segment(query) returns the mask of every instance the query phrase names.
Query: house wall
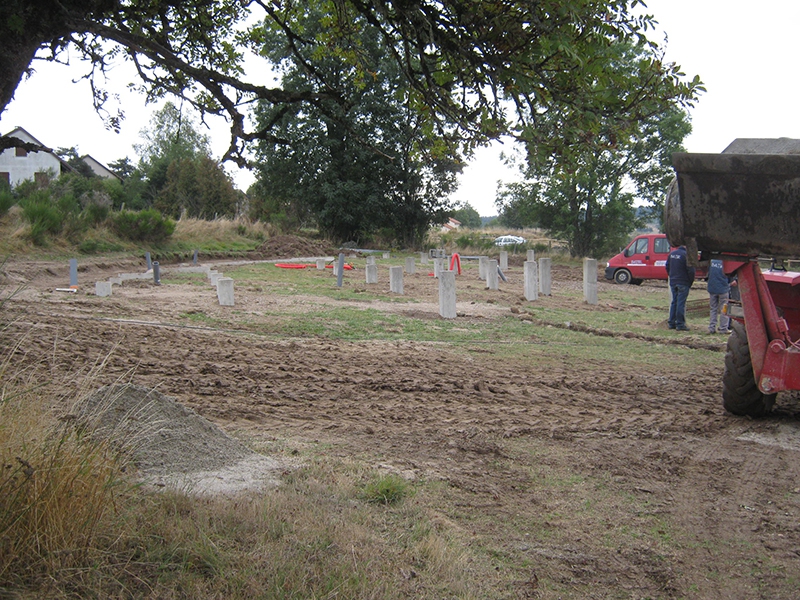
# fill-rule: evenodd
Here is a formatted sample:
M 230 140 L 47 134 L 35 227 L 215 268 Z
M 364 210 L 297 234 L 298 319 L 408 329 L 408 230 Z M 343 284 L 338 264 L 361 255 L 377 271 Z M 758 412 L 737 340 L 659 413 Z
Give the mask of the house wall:
M 8 174 L 7 178 L 12 187 L 26 180 L 35 180 L 36 173 L 51 173 L 56 176 L 61 172 L 60 160 L 52 154 L 45 152 L 29 152 L 24 156 L 17 156 L 17 149 L 11 147 L 0 154 L 0 179 L 6 180 L 5 172 Z M 24 141 L 39 143 L 22 132 L 18 130 L 12 134 Z

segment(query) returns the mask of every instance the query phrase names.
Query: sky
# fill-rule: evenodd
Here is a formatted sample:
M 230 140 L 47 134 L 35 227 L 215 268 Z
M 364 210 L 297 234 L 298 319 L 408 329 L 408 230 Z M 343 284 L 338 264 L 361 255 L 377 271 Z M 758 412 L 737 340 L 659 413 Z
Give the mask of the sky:
M 800 117 L 796 105 L 800 90 L 798 74 L 797 28 L 800 21 L 800 0 L 646 0 L 647 10 L 659 23 L 658 30 L 650 33 L 649 38 L 661 44 L 667 32 L 666 60 L 680 64 L 688 79 L 699 74 L 707 89 L 690 113 L 694 132 L 683 143 L 689 152 L 719 153 L 735 138 L 800 137 Z M 0 118 L 0 133 L 7 133 L 17 126 L 23 127 L 44 144 L 53 148 L 76 146 L 81 154 L 89 154 L 105 164 L 126 156 L 136 161 L 133 145 L 140 142 L 139 132 L 148 125 L 152 114 L 161 105 L 145 105 L 144 97 L 125 88 L 131 80 L 131 70 L 121 67 L 111 74 L 109 87 L 120 94 L 120 104 L 126 115 L 120 134 L 107 130 L 92 108 L 90 87 L 86 81 L 72 82 L 88 69 L 74 65 L 66 67 L 37 61 L 34 75 L 19 86 L 14 99 Z M 508 143 L 479 149 L 461 176 L 460 188 L 452 197 L 457 203 L 468 203 L 484 217 L 498 213 L 494 203 L 498 181 L 509 182 L 519 179 L 516 171 L 505 166 L 500 158 L 501 152 L 513 152 L 513 146 Z M 229 142 L 227 123 L 217 118 L 204 133 L 211 137 L 212 153 L 219 158 L 226 150 Z M 228 169 L 239 187 L 246 189 L 253 180 L 252 174 L 230 165 Z

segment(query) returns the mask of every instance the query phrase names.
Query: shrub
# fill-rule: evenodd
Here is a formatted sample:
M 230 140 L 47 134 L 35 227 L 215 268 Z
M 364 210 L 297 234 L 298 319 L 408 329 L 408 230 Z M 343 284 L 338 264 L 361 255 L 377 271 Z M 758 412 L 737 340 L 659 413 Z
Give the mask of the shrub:
M 122 211 L 115 214 L 112 218 L 113 227 L 120 236 L 133 241 L 147 241 L 155 243 L 163 242 L 174 233 L 176 224 L 173 220 L 166 218 L 159 212 L 153 209 L 148 209 L 139 212 L 131 211 Z
M 37 190 L 19 202 L 22 209 L 23 218 L 30 224 L 30 236 L 34 244 L 40 246 L 47 243 L 47 235 L 56 235 L 61 232 L 63 224 L 63 216 L 58 206 L 52 203 L 50 193 L 45 190 Z
M 0 189 L 0 216 L 5 215 L 11 207 L 14 204 L 15 200 L 13 195 L 9 189 Z

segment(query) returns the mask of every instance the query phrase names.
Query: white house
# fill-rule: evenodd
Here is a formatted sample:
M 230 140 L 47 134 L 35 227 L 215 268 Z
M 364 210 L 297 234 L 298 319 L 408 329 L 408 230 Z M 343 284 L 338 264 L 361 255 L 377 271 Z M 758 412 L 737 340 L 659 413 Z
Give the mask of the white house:
M 89 166 L 96 176 L 106 179 L 116 179 L 121 181 L 121 178 L 109 169 L 103 164 L 98 161 L 88 154 L 81 157 L 82 161 Z
M 57 177 L 63 172 L 73 171 L 72 167 L 53 152 L 44 150 L 30 153 L 22 148 L 10 148 L 0 153 L 0 181 L 5 181 L 13 187 L 26 180 L 31 180 L 45 184 L 51 178 Z M 84 155 L 80 159 L 99 177 L 108 179 L 112 178 L 121 179 L 104 165 L 89 155 Z M 5 135 L 17 138 L 24 142 L 45 145 L 20 126 Z
M 57 177 L 64 170 L 71 170 L 66 163 L 51 151 L 29 152 L 21 148 L 10 148 L 0 153 L 0 181 L 6 181 L 13 187 L 26 180 L 33 180 L 39 182 L 46 183 L 50 177 Z M 15 137 L 25 142 L 32 143 L 44 146 L 42 143 L 20 126 L 5 135 Z

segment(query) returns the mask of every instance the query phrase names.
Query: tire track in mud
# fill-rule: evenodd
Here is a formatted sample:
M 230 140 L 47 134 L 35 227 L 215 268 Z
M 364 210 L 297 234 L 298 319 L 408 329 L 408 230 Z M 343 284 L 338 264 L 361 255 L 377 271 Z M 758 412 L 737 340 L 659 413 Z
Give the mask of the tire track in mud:
M 459 358 L 448 350 L 423 344 L 322 342 L 317 340 L 269 341 L 235 331 L 165 325 L 156 328 L 136 321 L 88 320 L 63 313 L 54 317 L 40 311 L 36 328 L 40 330 L 26 350 L 31 356 L 47 356 L 62 362 L 65 370 L 101 360 L 109 353 L 104 379 L 135 372 L 137 381 L 156 386 L 216 419 L 312 423 L 323 407 L 326 417 L 340 419 L 340 428 L 387 427 L 412 421 L 424 426 L 434 424 L 445 432 L 478 424 L 489 434 L 510 437 L 542 432 L 560 438 L 596 433 L 626 437 L 648 437 L 672 430 L 692 429 L 698 414 L 715 406 L 709 400 L 717 386 L 712 375 L 685 374 L 669 380 L 662 376 L 595 371 L 588 379 L 585 373 L 559 373 L 556 369 L 531 372 L 484 357 L 478 368 L 458 369 Z M 201 399 L 221 394 L 228 401 L 209 403 Z M 691 397 L 677 390 L 695 390 Z

